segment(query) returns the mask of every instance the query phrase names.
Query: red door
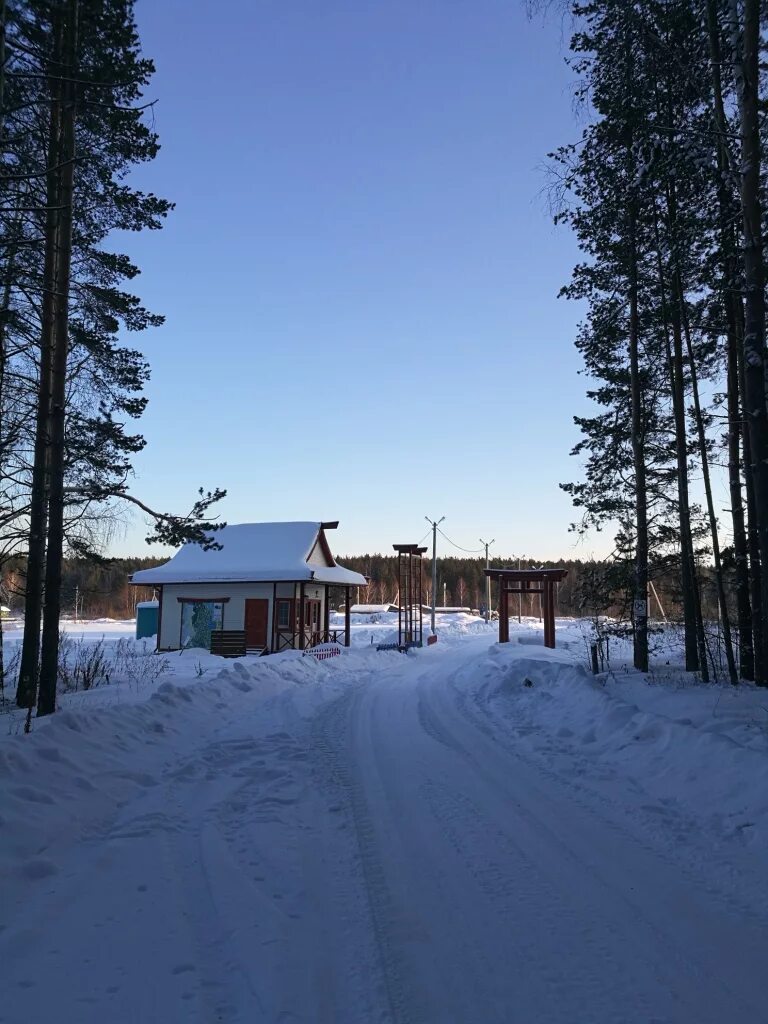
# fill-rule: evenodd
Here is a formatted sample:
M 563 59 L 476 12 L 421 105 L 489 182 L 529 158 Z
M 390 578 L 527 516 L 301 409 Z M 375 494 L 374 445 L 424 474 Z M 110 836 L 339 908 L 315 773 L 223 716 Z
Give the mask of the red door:
M 245 599 L 245 638 L 247 650 L 260 650 L 267 646 L 267 633 L 269 600 L 265 599 Z

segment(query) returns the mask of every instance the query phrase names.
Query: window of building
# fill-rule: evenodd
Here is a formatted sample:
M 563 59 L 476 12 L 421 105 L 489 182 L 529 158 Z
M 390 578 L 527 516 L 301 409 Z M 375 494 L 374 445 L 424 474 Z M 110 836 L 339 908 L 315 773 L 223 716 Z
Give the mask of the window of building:
M 201 648 L 210 649 L 211 637 L 211 630 L 219 630 L 223 628 L 223 612 L 224 604 L 220 601 L 181 600 L 181 627 L 180 644 L 181 648 Z
M 320 610 L 321 604 L 319 600 L 307 599 L 306 606 L 305 623 L 307 628 L 316 631 L 320 629 Z
M 281 630 L 289 630 L 292 628 L 291 619 L 291 613 L 292 601 L 289 599 L 278 599 L 277 604 L 277 627 Z

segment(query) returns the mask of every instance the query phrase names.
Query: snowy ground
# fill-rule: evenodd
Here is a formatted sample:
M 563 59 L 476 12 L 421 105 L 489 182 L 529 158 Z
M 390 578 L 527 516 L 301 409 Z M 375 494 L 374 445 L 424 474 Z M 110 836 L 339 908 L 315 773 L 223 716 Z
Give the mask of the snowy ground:
M 0 956 L 3 969 L 0 1021 L 11 1024 L 55 1018 L 65 1024 L 157 1022 L 314 1022 L 327 1024 L 723 1024 L 727 1021 L 768 1022 L 764 960 L 768 935 L 768 700 L 754 687 L 699 686 L 672 664 L 648 680 L 623 669 L 619 651 L 610 676 L 587 676 L 582 622 L 558 623 L 558 652 L 544 650 L 536 621 L 514 628 L 513 642 L 500 648 L 483 622 L 445 617 L 437 646 L 405 655 L 374 650 L 393 624 L 357 622 L 353 649 L 323 663 L 294 654 L 226 662 L 197 651 L 169 657 L 168 671 L 151 682 L 112 685 L 64 698 L 62 711 L 23 737 L 12 714 L 0 738 Z M 130 625 L 88 625 L 84 635 L 116 641 Z

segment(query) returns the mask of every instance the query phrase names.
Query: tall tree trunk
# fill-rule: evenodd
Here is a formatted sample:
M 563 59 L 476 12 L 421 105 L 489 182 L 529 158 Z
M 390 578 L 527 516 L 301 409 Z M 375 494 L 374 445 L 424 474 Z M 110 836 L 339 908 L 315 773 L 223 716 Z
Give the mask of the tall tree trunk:
M 690 521 L 685 404 L 682 361 L 682 346 L 679 320 L 674 305 L 670 311 L 657 213 L 654 200 L 654 232 L 657 260 L 657 267 L 665 343 L 675 428 L 675 448 L 677 467 L 678 517 L 681 552 L 680 571 L 684 626 L 684 645 L 686 671 L 698 671 L 700 663 L 699 635 L 695 586 L 693 548 Z M 670 329 L 675 338 L 674 351 L 670 337 Z
M 0 0 L 0 152 L 4 153 L 5 149 L 5 136 L 4 132 L 5 114 L 6 107 L 5 102 L 6 58 L 6 0 Z
M 69 294 L 72 241 L 75 146 L 75 84 L 70 81 L 64 84 L 61 123 L 61 167 L 60 206 L 56 269 L 56 284 L 54 314 L 54 349 L 51 397 L 51 433 L 49 453 L 49 515 L 45 583 L 45 594 L 38 704 L 38 716 L 55 712 L 56 684 L 58 667 L 62 569 L 64 533 L 65 418 L 68 345 Z M 68 79 L 76 79 L 79 0 L 68 0 L 66 7 L 65 43 L 63 65 Z
M 764 656 L 762 608 L 763 608 L 761 584 L 762 580 L 761 563 L 757 524 L 754 476 L 751 471 L 752 461 L 751 438 L 746 419 L 742 400 L 742 439 L 747 521 L 747 546 L 749 558 L 749 588 L 752 618 L 754 669 L 754 679 L 759 679 L 768 669 Z M 737 295 L 735 306 L 737 314 L 738 340 L 737 356 L 741 395 L 746 393 L 744 368 L 745 360 L 743 342 L 744 328 L 743 302 Z
M 647 493 L 642 396 L 642 384 L 640 367 L 639 334 L 637 234 L 635 204 L 631 201 L 629 215 L 630 251 L 629 282 L 629 342 L 632 446 L 635 480 L 635 523 L 636 543 L 633 600 L 634 644 L 634 667 L 640 671 L 648 672 L 648 528 Z
M 6 320 L 10 306 L 14 257 L 14 252 L 10 252 L 5 270 L 5 279 L 3 287 L 3 298 L 0 307 L 0 473 L 4 462 L 9 441 L 6 434 L 2 429 L 6 395 L 6 371 L 8 364 L 8 359 L 6 333 Z
M 59 153 L 61 117 L 60 72 L 63 44 L 61 19 L 53 9 L 53 50 L 49 70 L 50 113 L 47 161 L 45 237 L 39 378 L 32 482 L 30 498 L 29 531 L 25 586 L 25 619 L 16 699 L 19 707 L 34 708 L 37 693 L 40 646 L 40 629 L 43 604 L 43 584 L 45 565 L 48 498 L 48 456 L 50 429 L 52 370 L 54 334 L 53 330 L 59 195 Z
M 2 614 L 0 610 L 0 707 L 4 707 L 5 703 L 5 677 L 6 673 L 5 662 L 4 635 L 4 630 Z
M 725 309 L 727 329 L 726 334 L 728 433 L 728 484 L 730 492 L 739 652 L 739 671 L 742 679 L 755 679 L 755 639 L 753 635 L 752 604 L 750 597 L 750 561 L 744 521 L 744 506 L 741 491 L 741 438 L 743 434 L 741 415 L 739 360 L 742 315 L 740 301 L 735 292 L 738 272 L 735 242 L 731 225 L 734 208 L 726 181 L 735 164 L 728 141 L 730 133 L 723 97 L 722 65 L 723 60 L 716 0 L 707 0 L 707 26 L 710 49 L 710 64 L 712 76 L 713 114 L 716 144 L 718 215 L 720 223 L 720 246 L 723 271 L 723 302 Z
M 722 52 L 716 0 L 707 0 L 706 7 L 712 88 L 717 185 L 720 248 L 723 278 L 723 300 L 727 322 L 726 339 L 728 428 L 727 436 L 729 487 L 733 533 L 737 619 L 739 640 L 739 667 L 741 678 L 754 679 L 754 645 L 749 578 L 749 563 L 741 480 L 741 439 L 743 432 L 741 417 L 739 358 L 742 318 L 739 300 L 735 292 L 738 272 L 735 243 L 731 223 L 735 210 L 726 181 L 735 163 L 728 142 L 730 133 L 723 100 L 722 77 Z
M 733 527 L 733 538 L 735 570 L 735 585 L 740 655 L 740 676 L 748 680 L 754 679 L 754 656 L 749 578 L 749 566 L 744 507 L 741 482 L 741 411 L 739 397 L 738 349 L 739 345 L 738 325 L 732 294 L 728 296 L 727 311 L 728 322 L 727 345 L 727 384 L 729 489 Z
M 741 148 L 741 207 L 743 227 L 743 251 L 745 282 L 744 381 L 743 405 L 749 435 L 750 461 L 744 471 L 752 477 L 754 492 L 754 518 L 760 562 L 760 595 L 762 607 L 768 608 L 768 496 L 768 416 L 766 410 L 765 325 L 765 275 L 762 230 L 762 205 L 760 193 L 761 149 L 759 125 L 760 0 L 744 0 L 743 44 L 741 53 L 734 54 L 734 67 L 738 96 Z M 768 686 L 768 629 L 762 631 L 760 657 L 756 659 L 756 683 Z M 737 0 L 729 0 L 734 38 L 738 38 L 739 8 Z
M 681 548 L 681 576 L 684 623 L 686 669 L 690 671 L 701 670 L 706 673 L 706 660 L 702 656 L 702 633 L 699 623 L 696 598 L 697 588 L 691 521 L 688 470 L 688 458 L 682 337 L 679 310 L 674 302 L 672 308 L 672 328 L 673 346 L 671 372 L 677 470 L 679 525 Z
M 686 410 L 686 395 L 682 331 L 682 306 L 680 301 L 678 251 L 677 194 L 674 176 L 667 176 L 662 184 L 666 208 L 666 234 L 672 268 L 672 285 L 670 309 L 673 344 L 672 362 L 670 369 L 677 469 L 679 528 L 681 551 L 681 592 L 683 608 L 685 657 L 686 669 L 692 671 L 700 670 L 704 679 L 708 679 L 708 671 L 691 521 Z M 667 81 L 661 98 L 657 92 L 657 103 L 669 126 L 676 124 L 672 85 Z M 662 253 L 657 222 L 655 226 L 661 284 L 665 294 Z
M 734 654 L 729 612 L 726 597 L 721 554 L 711 481 L 704 423 L 701 407 L 697 371 L 689 324 L 679 271 L 677 275 L 678 296 L 682 313 L 689 367 L 695 419 L 700 452 L 706 503 L 711 536 L 715 578 L 720 614 L 720 619 L 730 682 L 734 684 L 738 683 L 738 675 Z

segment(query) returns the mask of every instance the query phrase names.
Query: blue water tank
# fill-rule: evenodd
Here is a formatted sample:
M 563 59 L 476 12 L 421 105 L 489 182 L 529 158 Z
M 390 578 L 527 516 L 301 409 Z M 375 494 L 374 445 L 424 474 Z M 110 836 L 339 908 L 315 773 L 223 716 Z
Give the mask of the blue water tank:
M 152 601 L 146 601 L 137 603 L 136 608 L 136 639 L 140 639 L 154 636 L 158 633 L 159 603 L 156 599 Z

